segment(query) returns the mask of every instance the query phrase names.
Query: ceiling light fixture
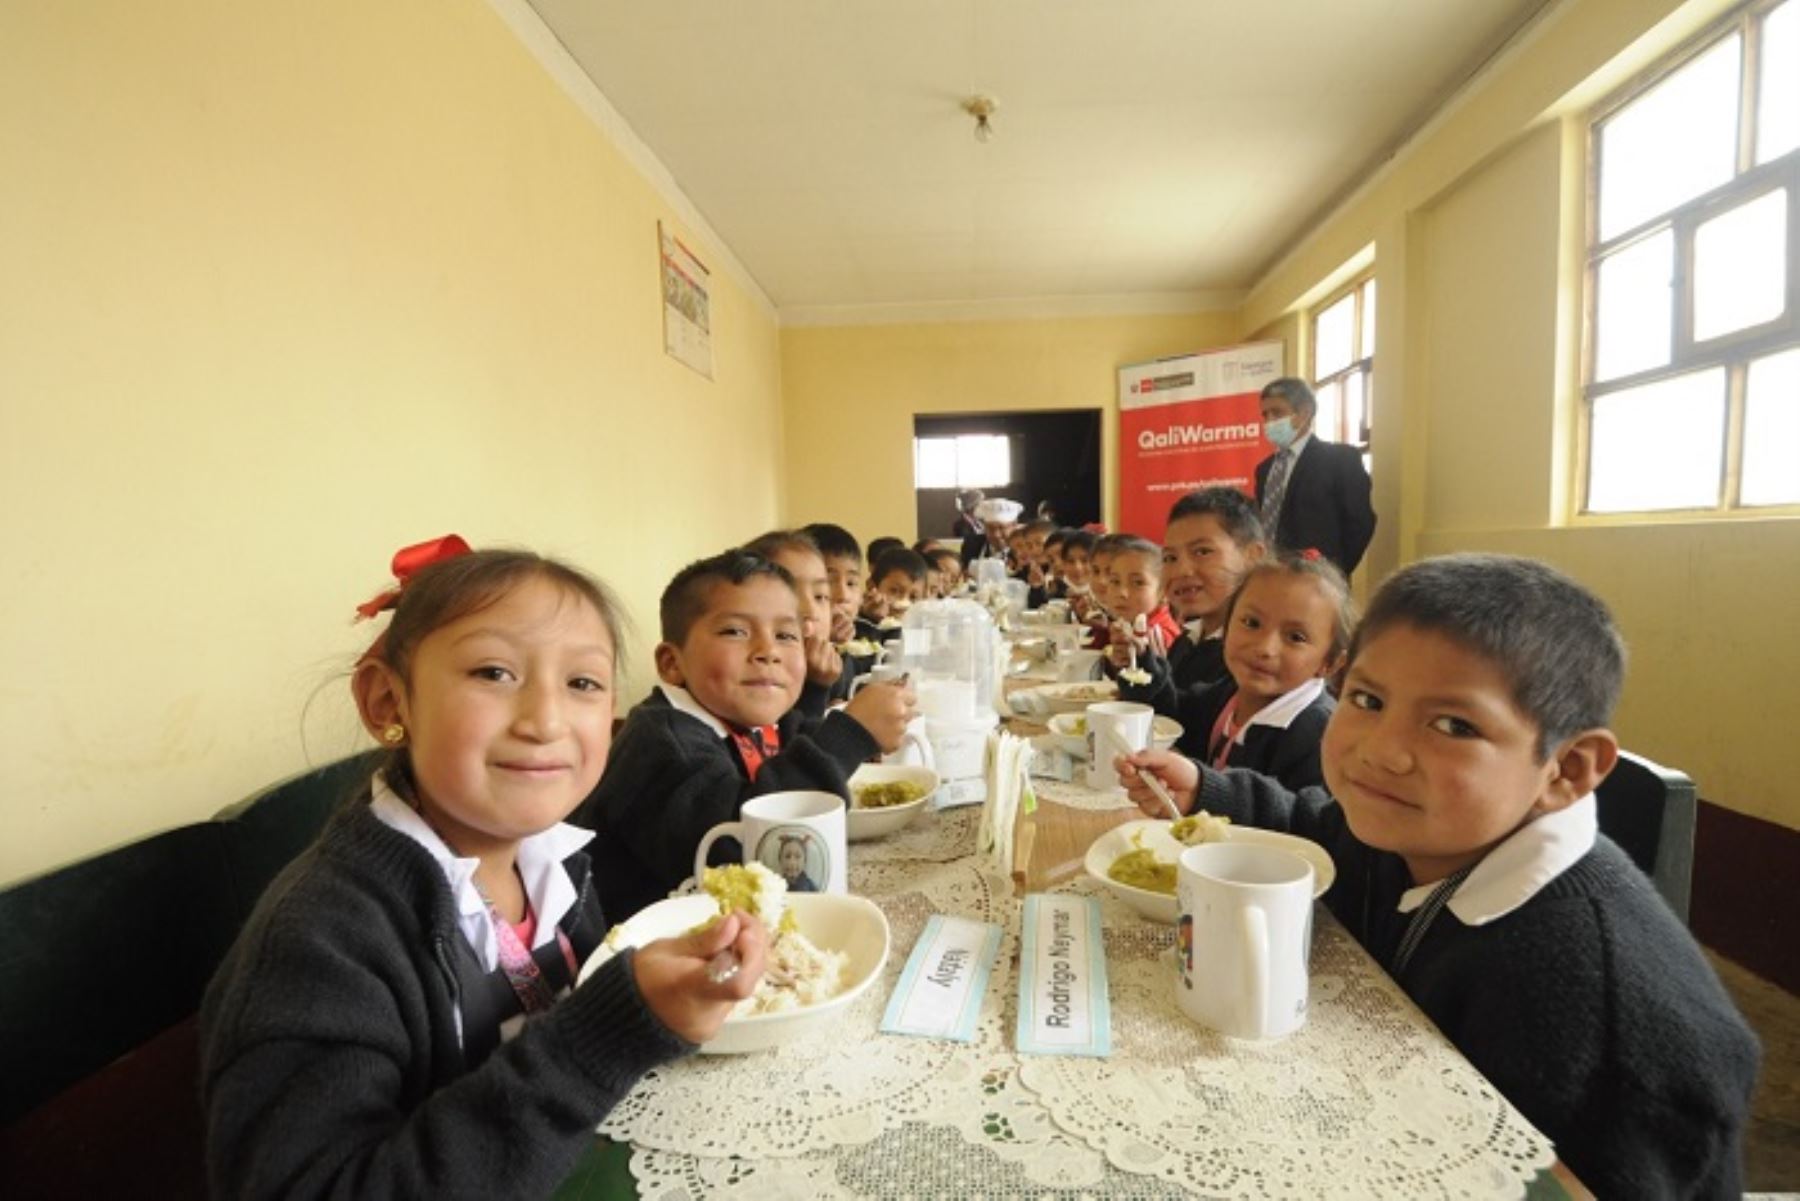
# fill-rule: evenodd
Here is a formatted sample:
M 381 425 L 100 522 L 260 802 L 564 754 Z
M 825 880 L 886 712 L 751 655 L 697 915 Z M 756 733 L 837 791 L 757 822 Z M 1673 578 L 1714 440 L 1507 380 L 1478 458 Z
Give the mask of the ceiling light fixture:
M 968 97 L 962 104 L 963 110 L 976 119 L 974 134 L 977 141 L 987 143 L 993 137 L 993 127 L 989 119 L 999 109 L 998 101 L 993 97 L 982 93 Z

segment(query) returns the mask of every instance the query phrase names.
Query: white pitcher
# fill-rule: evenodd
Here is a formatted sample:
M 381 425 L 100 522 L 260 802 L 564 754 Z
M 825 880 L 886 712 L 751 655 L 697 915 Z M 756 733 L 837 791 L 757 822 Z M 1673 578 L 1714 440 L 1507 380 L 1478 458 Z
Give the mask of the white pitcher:
M 1314 870 L 1306 860 L 1280 848 L 1223 842 L 1190 847 L 1179 856 L 1177 882 L 1179 971 L 1175 983 L 1178 1005 L 1189 1018 L 1229 1036 L 1246 1039 L 1275 1039 L 1297 1031 L 1306 1020 Z

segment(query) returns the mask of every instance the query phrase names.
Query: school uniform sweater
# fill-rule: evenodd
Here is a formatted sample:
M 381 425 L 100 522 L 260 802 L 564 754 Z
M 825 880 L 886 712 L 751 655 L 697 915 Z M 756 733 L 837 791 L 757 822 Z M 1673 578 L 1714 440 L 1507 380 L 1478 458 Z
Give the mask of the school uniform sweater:
M 841 711 L 828 712 L 820 721 L 793 708 L 777 722 L 781 750 L 763 761 L 753 782 L 734 744 L 703 720 L 674 706 L 659 689 L 633 710 L 613 744 L 601 782 L 569 820 L 598 832 L 592 850 L 601 905 L 618 922 L 666 895 L 693 874 L 695 850 L 711 826 L 736 820 L 744 802 L 756 796 L 791 790 L 820 790 L 848 797 L 848 776 L 881 750 L 865 727 Z M 737 842 L 723 838 L 715 844 L 713 862 L 727 862 Z
M 207 1155 L 212 1195 L 233 1198 L 546 1196 L 564 1178 L 592 1140 L 594 1127 L 646 1071 L 694 1049 L 659 1023 L 638 992 L 627 951 L 473 1067 L 459 1034 L 459 980 L 466 978 L 474 955 L 458 927 L 457 907 L 441 867 L 415 841 L 381 823 L 363 802 L 346 807 L 267 890 L 209 986 L 200 1014 L 203 1098 L 208 1120 Z M 565 860 L 579 898 L 561 925 L 579 947 L 593 947 L 606 927 L 591 884 L 585 853 Z
M 1185 633 L 1170 646 L 1167 655 L 1139 654 L 1138 666 L 1152 678 L 1147 682 L 1138 685 L 1119 679 L 1120 699 L 1150 704 L 1158 714 L 1176 718 L 1182 694 L 1197 691 L 1226 678 L 1223 651 L 1223 638 L 1196 638 L 1191 631 Z
M 1324 785 L 1320 749 L 1323 733 L 1336 706 L 1333 697 L 1315 680 L 1311 696 L 1296 696 L 1297 704 L 1282 705 L 1282 697 L 1254 716 L 1241 732 L 1242 741 L 1231 744 L 1225 766 L 1252 770 L 1272 778 L 1291 789 Z M 1175 749 L 1201 762 L 1212 763 L 1210 740 L 1221 711 L 1238 693 L 1237 683 L 1228 677 L 1208 687 L 1178 695 L 1174 717 L 1184 727 Z
M 1413 1001 L 1526 1118 L 1554 1142 L 1558 1156 L 1600 1198 L 1737 1198 L 1741 1189 L 1742 1138 L 1759 1059 L 1759 1045 L 1686 930 L 1624 853 L 1603 835 L 1585 853 L 1501 916 L 1467 923 L 1456 914 L 1457 897 L 1432 922 L 1396 980 Z M 1338 873 L 1324 900 L 1333 913 L 1385 969 L 1392 969 L 1411 915 L 1398 909 L 1413 883 L 1401 857 L 1360 843 L 1348 828 L 1342 809 L 1322 788 L 1291 791 L 1255 772 L 1203 770 L 1198 807 L 1251 826 L 1288 831 L 1326 846 Z

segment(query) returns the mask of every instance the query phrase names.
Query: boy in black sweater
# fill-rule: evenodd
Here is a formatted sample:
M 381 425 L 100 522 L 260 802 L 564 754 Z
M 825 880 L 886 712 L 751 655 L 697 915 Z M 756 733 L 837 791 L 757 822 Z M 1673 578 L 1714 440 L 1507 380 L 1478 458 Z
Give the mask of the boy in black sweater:
M 596 830 L 594 876 L 607 917 L 616 923 L 666 895 L 692 873 L 694 850 L 711 826 L 736 819 L 745 800 L 787 790 L 821 790 L 848 796 L 847 779 L 857 766 L 881 752 L 896 750 L 915 711 L 915 694 L 904 684 L 877 684 L 861 689 L 844 708 L 815 719 L 796 709 L 806 671 L 799 602 L 792 577 L 777 563 L 738 549 L 692 564 L 679 573 L 662 594 L 660 613 L 663 640 L 655 650 L 659 688 L 633 711 L 615 740 L 601 781 L 570 820 Z M 737 843 L 721 839 L 714 862 L 727 862 Z
M 1617 740 L 1607 725 L 1622 683 L 1625 649 L 1602 602 L 1542 563 L 1496 556 L 1456 555 L 1413 564 L 1382 586 L 1355 638 L 1341 698 L 1323 740 L 1324 789 L 1290 791 L 1251 771 L 1213 771 L 1171 752 L 1149 751 L 1118 761 L 1133 798 L 1150 813 L 1164 812 L 1139 775 L 1159 776 L 1185 811 L 1195 806 L 1249 825 L 1293 831 L 1330 849 L 1339 873 L 1324 902 L 1450 1039 L 1551 1141 L 1574 1174 L 1600 1197 L 1736 1197 L 1741 1189 L 1741 1140 L 1757 1066 L 1759 1046 L 1687 932 L 1621 850 L 1597 831 L 1594 789 L 1616 762 Z

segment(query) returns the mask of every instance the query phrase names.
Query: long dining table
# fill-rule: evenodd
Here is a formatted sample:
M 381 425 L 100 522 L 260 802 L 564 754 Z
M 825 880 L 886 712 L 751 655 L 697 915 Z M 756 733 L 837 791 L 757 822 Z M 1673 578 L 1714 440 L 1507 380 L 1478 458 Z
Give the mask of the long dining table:
M 1555 1150 L 1443 1037 L 1322 906 L 1315 907 L 1307 1024 L 1288 1038 L 1265 1043 L 1232 1040 L 1190 1022 L 1174 1004 L 1173 928 L 1141 918 L 1085 873 L 1080 860 L 1097 836 L 1140 813 L 1122 797 L 1069 781 L 1033 780 L 1034 805 L 1019 811 L 1010 872 L 976 848 L 980 806 L 931 811 L 889 838 L 851 844 L 850 889 L 880 905 L 889 922 L 892 948 L 881 979 L 823 1036 L 754 1055 L 696 1056 L 654 1071 L 602 1122 L 596 1142 L 557 1195 L 561 1198 L 983 1198 L 1564 1197 L 1587 1195 L 1556 1159 Z M 1113 1047 L 1106 1057 L 1023 1054 L 1015 1047 L 1021 911 L 1025 896 L 1041 891 L 1095 898 L 1101 910 Z M 880 1021 L 915 939 L 934 913 L 992 922 L 1003 932 L 972 1042 L 883 1035 Z M 1012 731 L 1027 737 L 1043 728 L 1014 720 Z

